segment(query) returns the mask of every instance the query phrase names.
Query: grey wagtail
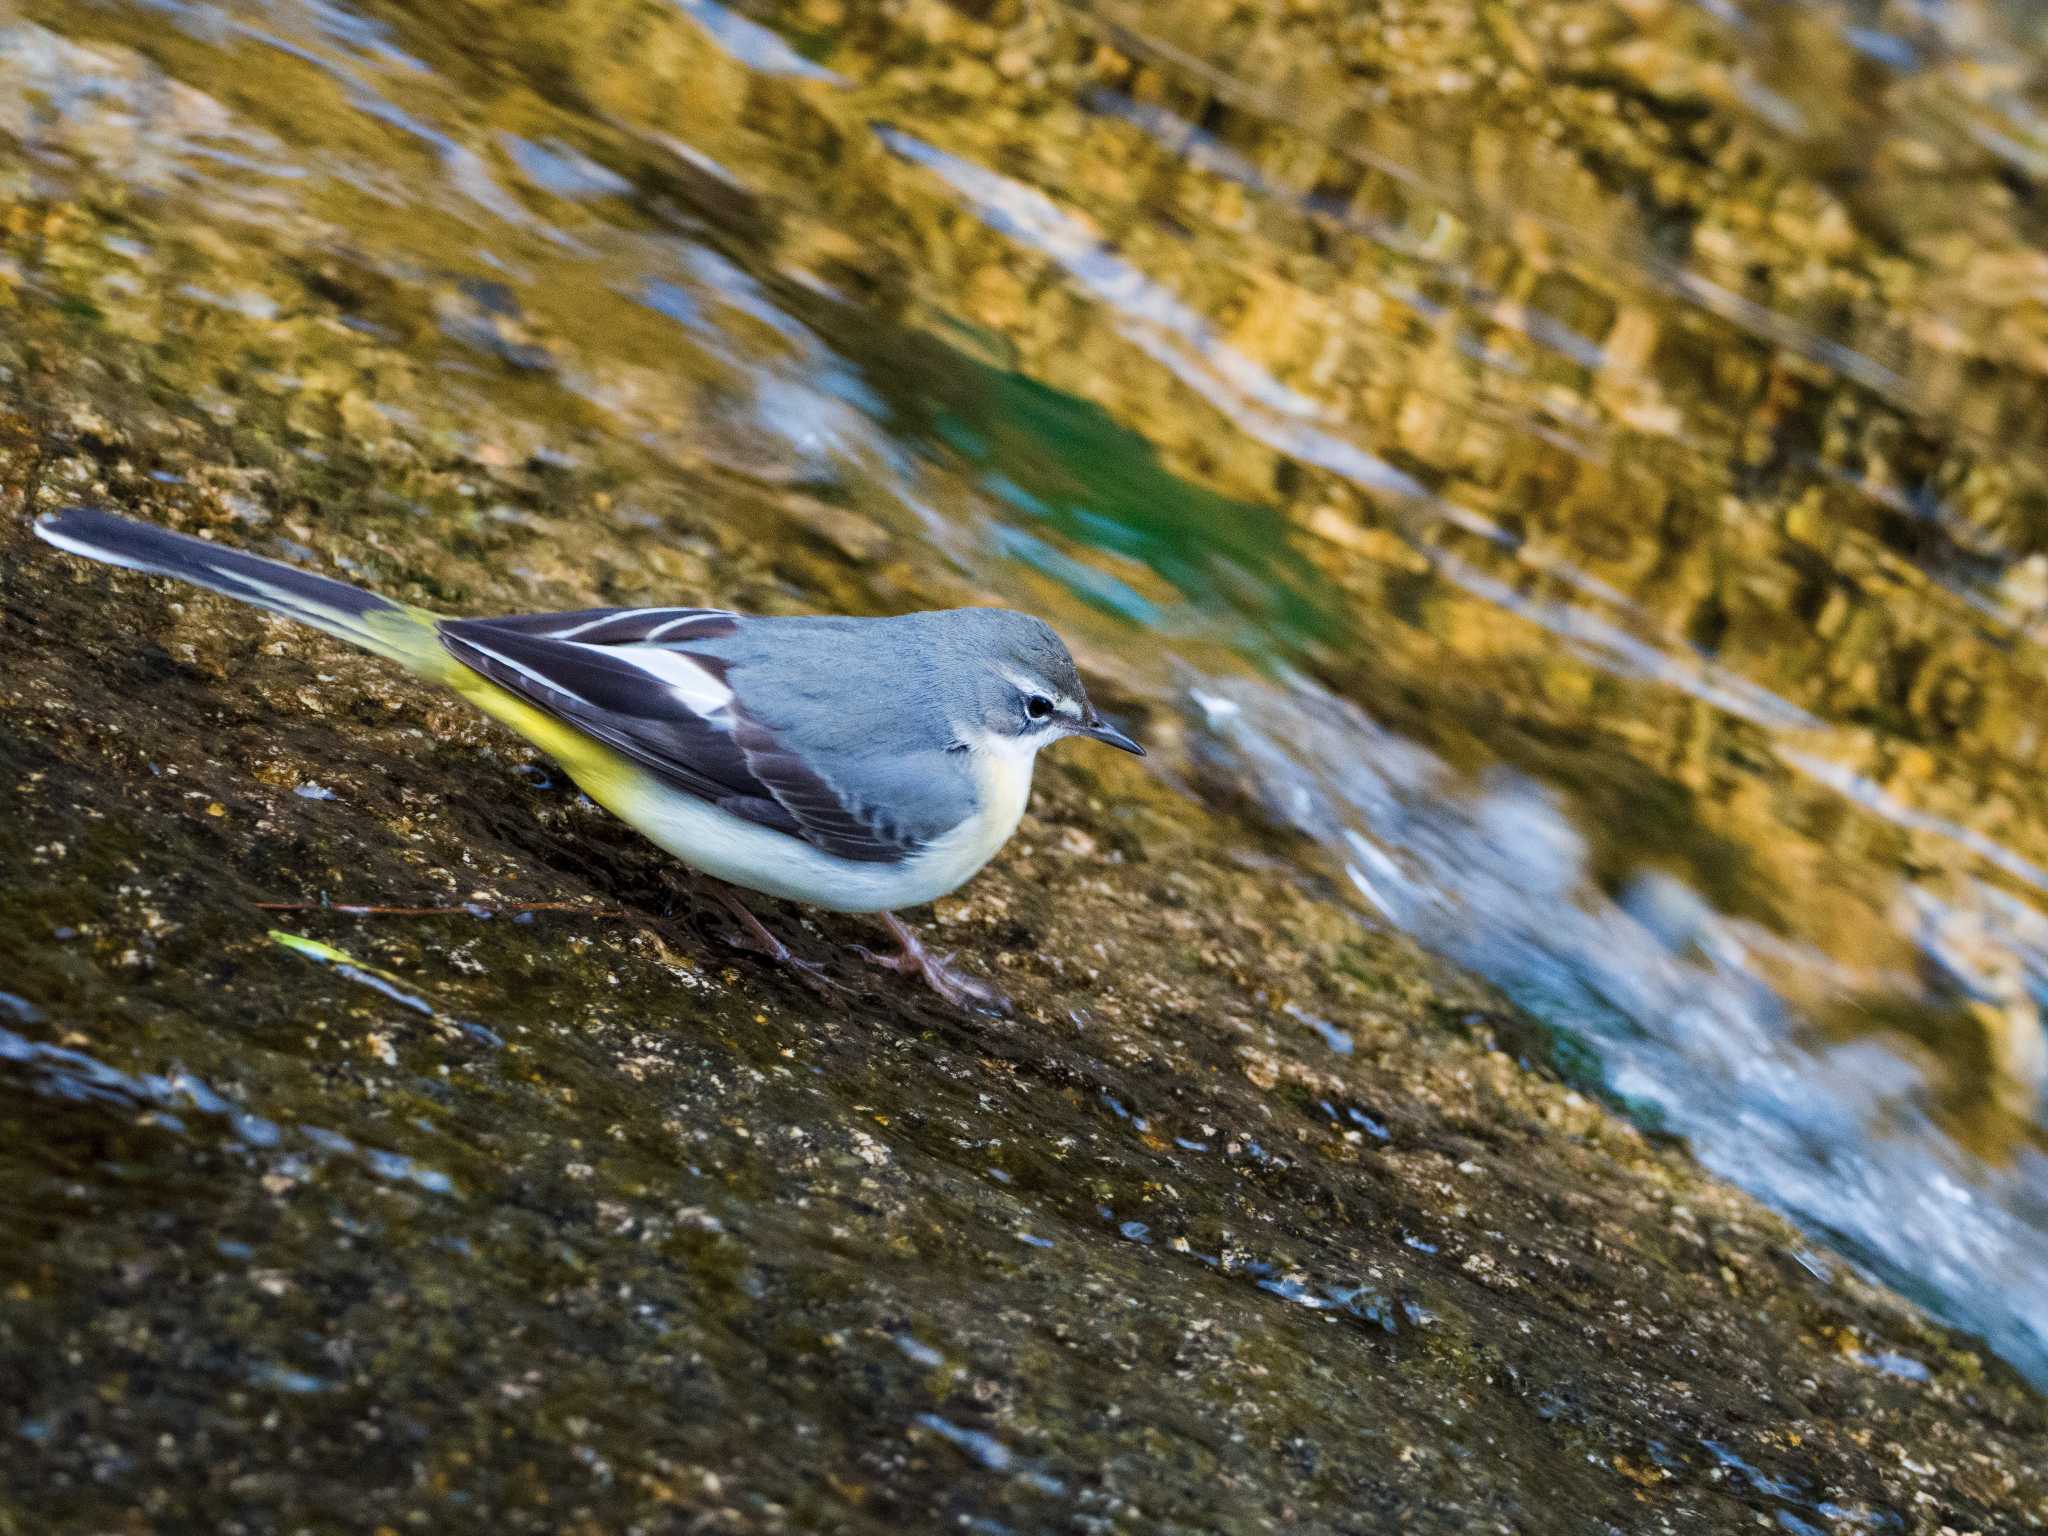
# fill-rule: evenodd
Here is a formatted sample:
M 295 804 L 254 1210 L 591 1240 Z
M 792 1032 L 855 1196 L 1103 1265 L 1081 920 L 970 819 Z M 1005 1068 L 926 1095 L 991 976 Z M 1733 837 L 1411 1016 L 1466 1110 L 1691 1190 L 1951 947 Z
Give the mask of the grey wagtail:
M 955 1006 L 1002 1007 L 1000 995 L 930 954 L 891 909 L 922 904 L 953 891 L 980 870 L 1014 833 L 1026 805 L 1037 752 L 1062 736 L 1082 736 L 1143 756 L 1143 748 L 1092 709 L 1066 646 L 1045 622 L 1021 613 L 979 607 L 890 617 L 765 617 L 701 608 L 598 609 L 480 619 L 449 619 L 289 565 L 96 509 L 71 508 L 36 519 L 38 536 L 69 554 L 184 581 L 305 623 L 441 682 L 557 759 L 586 794 L 676 857 L 721 882 L 835 911 L 880 913 L 903 950 L 879 963 L 917 975 Z M 720 895 L 769 953 L 793 963 L 790 952 L 721 886 Z

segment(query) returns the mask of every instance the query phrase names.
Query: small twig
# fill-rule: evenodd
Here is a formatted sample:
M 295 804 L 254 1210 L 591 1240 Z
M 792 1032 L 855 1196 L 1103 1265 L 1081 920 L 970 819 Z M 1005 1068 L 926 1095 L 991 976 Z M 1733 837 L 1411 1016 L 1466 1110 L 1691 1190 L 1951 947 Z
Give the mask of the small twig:
M 324 911 L 346 915 L 415 916 L 444 915 L 494 916 L 504 913 L 564 912 L 599 918 L 636 918 L 638 914 L 622 908 L 593 908 L 569 902 L 514 903 L 494 906 L 472 903 L 453 905 L 416 907 L 315 902 L 256 902 L 258 910 L 286 912 Z

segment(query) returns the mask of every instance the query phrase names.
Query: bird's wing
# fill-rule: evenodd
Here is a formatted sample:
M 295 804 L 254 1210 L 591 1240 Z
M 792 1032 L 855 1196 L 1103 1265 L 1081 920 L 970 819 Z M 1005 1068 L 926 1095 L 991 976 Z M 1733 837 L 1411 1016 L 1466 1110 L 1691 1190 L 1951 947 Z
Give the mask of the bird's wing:
M 688 650 L 689 643 L 729 638 L 744 619 L 721 610 L 671 609 L 596 609 L 567 613 L 441 622 L 442 641 L 457 659 L 513 694 L 605 743 L 666 781 L 759 825 L 793 835 L 838 858 L 889 863 L 914 854 L 922 844 L 876 808 L 861 806 L 747 709 L 718 657 Z

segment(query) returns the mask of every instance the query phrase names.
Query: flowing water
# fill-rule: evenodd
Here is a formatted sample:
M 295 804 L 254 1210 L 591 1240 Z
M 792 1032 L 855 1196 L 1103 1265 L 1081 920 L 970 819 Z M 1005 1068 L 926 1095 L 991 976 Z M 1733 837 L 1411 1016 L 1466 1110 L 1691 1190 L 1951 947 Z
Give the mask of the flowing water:
M 208 371 L 232 369 L 367 446 L 399 428 L 476 460 L 576 464 L 624 444 L 657 469 L 617 491 L 612 515 L 632 520 L 683 484 L 792 490 L 850 547 L 876 528 L 1071 631 L 1192 794 L 1247 802 L 1294 834 L 1293 859 L 1345 890 L 1361 924 L 1397 926 L 1490 979 L 1567 1038 L 1618 1101 L 2048 1383 L 2048 650 L 2047 35 L 2031 8 L 1949 0 L 1636 0 L 1560 6 L 1265 7 L 1257 22 L 1226 5 L 634 4 L 384 6 L 359 0 L 26 2 L 0 13 L 0 172 L 15 193 L 88 194 L 110 211 L 89 302 L 109 327 L 152 346 L 204 409 L 233 413 Z M 36 275 L 15 258 L 0 277 L 34 300 Z

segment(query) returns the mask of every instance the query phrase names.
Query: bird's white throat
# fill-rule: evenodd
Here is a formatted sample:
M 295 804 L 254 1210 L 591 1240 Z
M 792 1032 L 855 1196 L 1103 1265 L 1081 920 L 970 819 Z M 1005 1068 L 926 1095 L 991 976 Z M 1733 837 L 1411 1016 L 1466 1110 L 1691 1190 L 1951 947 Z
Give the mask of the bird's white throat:
M 992 839 L 988 846 L 990 854 L 1014 833 L 1028 801 L 1036 757 L 1048 738 L 1042 733 L 1029 739 L 983 731 L 970 740 L 970 756 L 983 805 L 975 819 L 984 835 Z

